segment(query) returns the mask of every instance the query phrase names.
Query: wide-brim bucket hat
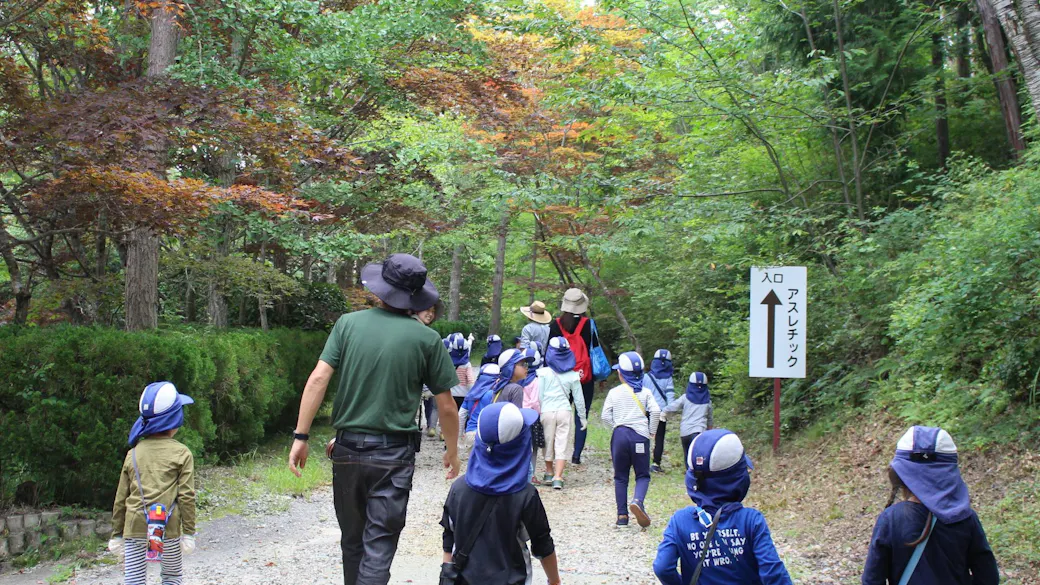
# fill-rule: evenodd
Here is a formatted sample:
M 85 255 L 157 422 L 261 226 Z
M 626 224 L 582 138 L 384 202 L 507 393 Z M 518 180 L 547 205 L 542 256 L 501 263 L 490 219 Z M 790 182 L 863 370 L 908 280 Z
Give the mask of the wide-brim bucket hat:
M 363 285 L 381 300 L 391 307 L 402 310 L 421 311 L 434 307 L 439 302 L 439 293 L 432 281 L 427 278 L 427 269 L 418 258 L 407 254 L 394 254 L 381 263 L 370 263 L 361 270 L 361 280 Z
M 547 311 L 544 303 L 540 301 L 535 301 L 528 307 L 521 307 L 520 312 L 531 321 L 541 324 L 549 324 L 553 318 L 551 314 Z
M 564 294 L 561 306 L 561 312 L 565 313 L 582 314 L 586 312 L 588 308 L 589 302 L 588 296 L 579 289 L 572 288 L 567 290 Z

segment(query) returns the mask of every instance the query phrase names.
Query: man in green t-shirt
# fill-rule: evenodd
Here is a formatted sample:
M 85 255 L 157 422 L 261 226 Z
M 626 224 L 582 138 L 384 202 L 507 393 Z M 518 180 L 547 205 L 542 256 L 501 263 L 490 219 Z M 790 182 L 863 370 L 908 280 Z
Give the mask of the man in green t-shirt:
M 289 457 L 289 469 L 299 477 L 308 457 L 308 433 L 333 374 L 338 371 L 339 378 L 333 403 L 332 421 L 337 433 L 332 453 L 334 501 L 341 532 L 345 585 L 386 585 L 406 515 L 420 435 L 416 420 L 424 384 L 434 393 L 446 446 L 443 460 L 449 480 L 457 476 L 460 465 L 458 455 L 458 411 L 449 389 L 458 383 L 452 360 L 438 333 L 410 316 L 435 306 L 440 296 L 419 259 L 406 254 L 394 254 L 381 264 L 368 264 L 362 271 L 362 283 L 382 301 L 380 307 L 341 316 L 330 335 L 319 360 L 304 389 L 294 442 Z

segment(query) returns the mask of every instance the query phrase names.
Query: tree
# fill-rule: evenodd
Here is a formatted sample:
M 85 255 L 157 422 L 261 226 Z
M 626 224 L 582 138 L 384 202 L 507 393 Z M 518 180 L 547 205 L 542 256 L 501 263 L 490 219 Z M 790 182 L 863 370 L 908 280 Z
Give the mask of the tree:
M 980 0 L 980 2 L 989 2 L 996 17 L 1000 22 L 1017 59 L 1026 84 L 1026 88 L 1035 109 L 1040 108 L 1040 39 L 1040 4 L 1027 0 Z
M 1009 144 L 1016 154 L 1023 152 L 1026 146 L 1022 131 L 1022 121 L 1015 78 L 1010 71 L 1004 39 L 994 7 L 990 0 L 976 0 L 976 6 L 982 22 L 991 72 L 994 76 L 1000 107 L 1005 124 L 1005 128 Z

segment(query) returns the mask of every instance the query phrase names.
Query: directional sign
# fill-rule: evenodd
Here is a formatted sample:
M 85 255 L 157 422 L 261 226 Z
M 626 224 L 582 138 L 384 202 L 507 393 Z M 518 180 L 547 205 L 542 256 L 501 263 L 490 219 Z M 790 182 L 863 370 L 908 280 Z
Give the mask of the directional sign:
M 806 378 L 806 325 L 807 321 L 806 292 L 807 271 L 805 267 L 752 267 L 751 272 L 750 348 L 749 377 L 770 378 Z

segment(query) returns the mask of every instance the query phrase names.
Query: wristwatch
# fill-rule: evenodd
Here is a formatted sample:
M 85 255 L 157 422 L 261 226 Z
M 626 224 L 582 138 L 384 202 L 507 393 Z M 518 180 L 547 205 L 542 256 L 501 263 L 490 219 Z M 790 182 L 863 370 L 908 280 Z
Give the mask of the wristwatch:
M 308 441 L 309 439 L 309 434 L 303 433 L 299 433 L 294 431 L 293 434 L 294 440 Z

